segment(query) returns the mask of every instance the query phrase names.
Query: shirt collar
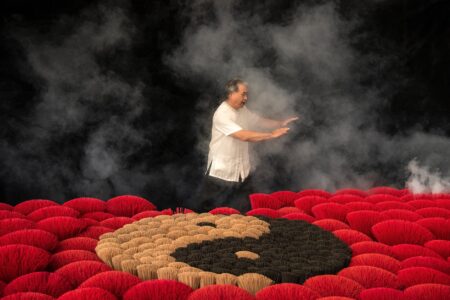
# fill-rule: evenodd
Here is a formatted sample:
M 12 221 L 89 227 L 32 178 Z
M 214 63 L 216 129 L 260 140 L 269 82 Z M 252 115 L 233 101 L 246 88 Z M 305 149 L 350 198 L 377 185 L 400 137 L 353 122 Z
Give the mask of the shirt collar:
M 225 99 L 223 102 L 224 103 L 226 103 L 224 104 L 235 112 L 239 112 L 239 109 L 236 109 L 231 106 Z M 240 109 L 244 109 L 242 108 L 247 107 L 245 105 Z

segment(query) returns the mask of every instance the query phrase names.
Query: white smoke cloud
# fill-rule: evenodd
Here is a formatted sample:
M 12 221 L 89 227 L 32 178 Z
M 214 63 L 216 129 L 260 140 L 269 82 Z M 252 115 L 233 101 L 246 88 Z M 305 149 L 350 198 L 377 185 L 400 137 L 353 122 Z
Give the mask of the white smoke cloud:
M 444 178 L 439 171 L 431 171 L 429 167 L 420 165 L 417 159 L 414 159 L 408 164 L 407 168 L 411 174 L 406 183 L 407 188 L 415 194 L 428 193 L 438 194 L 443 193 L 450 193 L 450 178 Z
M 138 130 L 131 125 L 142 113 L 144 107 L 143 84 L 124 80 L 121 76 L 110 69 L 105 68 L 98 60 L 99 56 L 130 47 L 134 29 L 123 9 L 116 7 L 99 6 L 83 12 L 72 20 L 60 19 L 59 26 L 73 28 L 62 34 L 47 35 L 41 36 L 36 33 L 25 32 L 19 33 L 17 37 L 23 44 L 30 70 L 40 93 L 38 101 L 27 118 L 33 126 L 21 130 L 19 137 L 21 141 L 19 147 L 2 142 L 1 147 L 3 157 L 8 157 L 5 163 L 11 177 L 25 184 L 31 183 L 39 187 L 51 186 L 49 193 L 53 199 L 65 199 L 68 194 L 97 196 L 106 198 L 118 194 L 129 193 L 138 194 L 150 178 L 141 169 L 127 165 L 126 160 L 149 142 L 143 131 Z M 67 143 L 59 149 L 53 145 L 60 143 L 71 135 L 76 136 L 66 142 L 73 144 L 73 149 L 82 149 L 82 153 L 71 153 Z M 78 133 L 81 129 L 85 133 Z M 61 153 L 62 149 L 68 153 Z

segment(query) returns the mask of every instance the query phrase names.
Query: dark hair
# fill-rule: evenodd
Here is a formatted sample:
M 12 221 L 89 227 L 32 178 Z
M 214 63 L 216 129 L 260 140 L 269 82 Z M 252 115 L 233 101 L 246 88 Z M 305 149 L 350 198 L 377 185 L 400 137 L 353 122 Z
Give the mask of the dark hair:
M 246 82 L 239 78 L 235 78 L 230 80 L 225 84 L 224 98 L 227 98 L 230 93 L 235 92 L 238 90 L 238 85 L 240 84 L 247 85 L 247 82 Z

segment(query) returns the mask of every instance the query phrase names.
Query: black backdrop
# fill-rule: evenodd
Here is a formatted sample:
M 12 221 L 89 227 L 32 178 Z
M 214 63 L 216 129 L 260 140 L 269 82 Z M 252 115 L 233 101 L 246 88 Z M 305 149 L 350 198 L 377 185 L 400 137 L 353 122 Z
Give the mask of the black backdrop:
M 96 58 L 103 69 L 115 71 L 122 81 L 132 83 L 139 81 L 143 83 L 142 95 L 151 100 L 151 109 L 143 108 L 143 113 L 133 121 L 133 126 L 144 131 L 152 126 L 151 143 L 146 143 L 127 157 L 126 164 L 140 165 L 143 170 L 151 170 L 152 175 L 142 188 L 135 190 L 125 187 L 117 188 L 110 178 L 103 178 L 105 190 L 89 191 L 86 196 L 106 198 L 123 193 L 137 193 L 152 200 L 160 207 L 172 207 L 185 204 L 184 200 L 192 195 L 200 180 L 205 158 L 199 154 L 195 106 L 205 92 L 217 96 L 217 89 L 203 82 L 192 83 L 180 77 L 165 64 L 164 56 L 181 43 L 182 33 L 189 21 L 190 0 L 147 1 L 146 0 L 108 1 L 107 6 L 121 6 L 132 21 L 136 32 L 129 48 L 102 52 Z M 395 92 L 389 94 L 385 105 L 379 108 L 377 125 L 380 131 L 393 135 L 408 131 L 419 124 L 424 132 L 439 132 L 443 135 L 450 136 L 449 114 L 450 80 L 450 2 L 445 0 L 401 0 L 371 1 L 334 1 L 343 18 L 357 18 L 362 21 L 355 34 L 365 36 L 352 46 L 363 53 L 386 54 L 401 57 L 400 61 L 391 61 L 374 77 L 365 78 L 367 86 L 376 85 L 381 80 L 397 80 L 398 73 L 404 79 L 396 85 Z M 43 92 L 43 87 L 30 72 L 24 47 L 17 37 L 30 33 L 42 39 L 56 40 L 77 26 L 77 16 L 105 1 L 3 0 L 0 5 L 1 16 L 0 77 L 0 129 L 3 155 L 0 167 L 0 201 L 14 203 L 33 198 L 47 198 L 64 201 L 81 195 L 79 188 L 72 188 L 72 181 L 82 178 L 80 160 L 88 134 L 97 123 L 93 120 L 69 133 L 52 138 L 47 147 L 45 157 L 52 157 L 51 163 L 57 165 L 60 159 L 72 170 L 71 177 L 53 173 L 46 182 L 38 179 L 47 173 L 48 162 L 39 164 L 41 152 L 35 158 L 32 151 L 27 153 L 28 158 L 19 158 L 37 161 L 32 168 L 23 167 L 22 163 L 5 163 L 16 156 L 4 154 L 20 148 L 26 128 L 37 128 L 33 134 L 39 134 L 40 123 L 30 117 Z M 324 1 L 243 1 L 237 4 L 239 11 L 260 15 L 266 22 L 282 24 L 284 15 L 299 3 L 328 2 Z M 379 182 L 401 187 L 405 177 L 386 175 L 386 182 Z M 280 181 L 272 181 L 266 190 L 272 190 L 295 187 L 285 185 Z M 52 176 L 61 177 L 54 180 L 66 187 L 64 192 L 55 193 Z M 121 106 L 100 109 L 109 110 L 120 117 Z M 216 103 L 211 103 L 207 110 L 212 111 Z M 50 130 L 44 127 L 43 132 Z

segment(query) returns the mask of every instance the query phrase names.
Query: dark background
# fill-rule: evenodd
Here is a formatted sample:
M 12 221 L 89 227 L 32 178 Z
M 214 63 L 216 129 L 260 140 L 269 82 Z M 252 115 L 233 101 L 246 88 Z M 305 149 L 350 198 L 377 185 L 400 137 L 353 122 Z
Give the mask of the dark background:
M 128 1 L 110 1 L 108 5 L 120 5 L 133 23 L 135 31 L 129 48 L 100 53 L 96 58 L 99 65 L 116 73 L 125 82 L 133 83 L 139 80 L 143 85 L 142 93 L 144 98 L 155 99 L 148 103 L 150 109 L 143 108 L 143 113 L 133 121 L 133 126 L 143 131 L 151 127 L 151 143 L 145 143 L 125 159 L 128 165 L 138 165 L 152 174 L 147 182 L 138 190 L 119 188 L 108 178 L 104 178 L 106 189 L 95 192 L 89 191 L 86 196 L 99 197 L 105 199 L 122 193 L 138 194 L 155 202 L 159 208 L 181 206 L 194 192 L 200 181 L 205 157 L 199 154 L 195 104 L 207 92 L 217 97 L 217 88 L 202 82 L 193 83 L 180 77 L 165 64 L 164 56 L 181 43 L 182 33 L 189 22 L 190 0 L 145 1 L 132 0 Z M 387 95 L 384 104 L 377 111 L 377 126 L 379 131 L 392 136 L 398 136 L 420 126 L 422 132 L 437 132 L 443 136 L 450 136 L 449 114 L 450 82 L 450 2 L 446 0 L 411 0 L 365 1 L 334 1 L 343 18 L 359 18 L 360 24 L 352 34 L 362 36 L 351 45 L 361 53 L 402 58 L 390 61 L 374 75 L 362 79 L 362 86 L 382 85 L 386 79 L 396 88 Z M 27 67 L 24 47 L 17 37 L 32 32 L 34 36 L 51 40 L 70 32 L 76 24 L 76 17 L 84 11 L 88 11 L 101 1 L 72 1 L 42 0 L 38 1 L 4 0 L 0 2 L 1 19 L 0 38 L 0 132 L 2 143 L 12 149 L 21 147 L 22 133 L 28 128 L 39 128 L 40 124 L 31 118 L 34 107 L 39 101 L 44 88 Z M 0 167 L 0 201 L 14 203 L 33 198 L 48 198 L 62 202 L 81 195 L 79 188 L 73 188 L 70 182 L 83 177 L 79 162 L 89 132 L 102 120 L 94 120 L 72 132 L 51 138 L 45 157 L 57 165 L 59 160 L 69 161 L 71 175 L 54 174 L 59 185 L 66 185 L 65 193 L 54 193 L 52 178 L 46 186 L 40 179 L 46 172 L 47 163 L 23 170 L 29 174 L 25 178 L 18 175 L 5 160 L 15 156 L 3 155 Z M 236 11 L 248 14 L 259 14 L 267 23 L 282 24 L 284 16 L 297 5 L 315 1 L 238 1 Z M 407 175 L 401 172 L 394 174 L 387 172 L 376 183 L 402 188 Z M 279 179 L 266 184 L 266 190 L 299 189 L 303 187 L 283 180 L 287 175 L 281 169 Z M 108 107 L 112 114 L 120 115 L 122 107 Z M 30 151 L 29 158 L 39 162 L 43 157 L 40 151 L 35 158 Z M 218 102 L 211 102 L 206 110 L 212 112 Z M 17 162 L 17 168 L 22 168 L 22 163 Z M 276 164 L 276 155 L 270 159 Z M 380 166 L 381 175 L 386 166 Z M 70 20 L 61 24 L 61 19 Z M 41 128 L 45 133 L 49 128 Z

